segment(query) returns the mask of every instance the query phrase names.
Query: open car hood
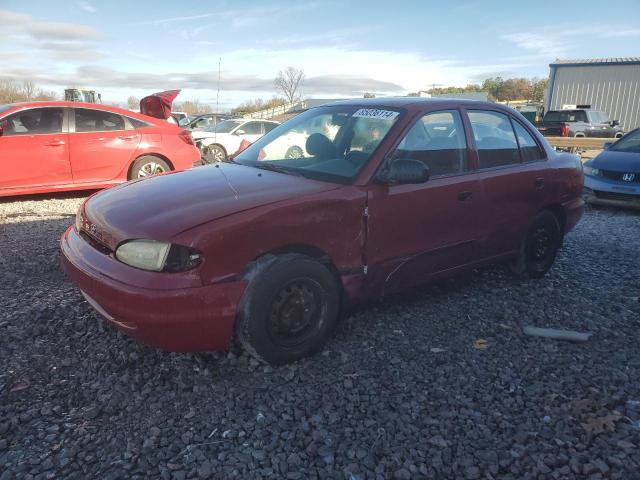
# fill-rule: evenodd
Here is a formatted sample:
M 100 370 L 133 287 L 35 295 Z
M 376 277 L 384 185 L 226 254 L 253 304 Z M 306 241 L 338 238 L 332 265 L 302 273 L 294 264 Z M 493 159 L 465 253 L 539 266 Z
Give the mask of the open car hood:
M 180 90 L 168 90 L 150 95 L 140 100 L 140 111 L 142 114 L 161 119 L 168 119 L 171 115 L 171 108 L 173 100 L 175 99 L 180 92 Z

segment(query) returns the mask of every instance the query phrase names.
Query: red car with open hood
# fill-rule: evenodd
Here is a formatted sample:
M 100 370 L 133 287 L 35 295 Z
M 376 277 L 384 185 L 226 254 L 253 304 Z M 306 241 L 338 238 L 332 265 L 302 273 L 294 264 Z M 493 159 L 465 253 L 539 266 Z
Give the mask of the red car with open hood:
M 94 308 L 119 329 L 147 344 L 177 351 L 224 350 L 234 335 L 252 355 L 277 365 L 315 353 L 325 343 L 345 307 L 488 263 L 510 262 L 517 274 L 540 278 L 550 269 L 565 234 L 575 226 L 583 212 L 581 163 L 575 155 L 555 152 L 525 118 L 507 107 L 481 102 L 408 98 L 347 101 L 310 109 L 265 135 L 226 163 L 136 181 L 94 194 L 80 207 L 75 222 L 61 238 L 63 268 Z M 284 155 L 287 141 L 300 145 L 306 148 L 294 158 Z M 317 128 L 329 124 L 331 130 Z
M 0 196 L 100 188 L 159 173 L 190 168 L 201 157 L 192 140 L 190 132 L 165 120 L 170 112 L 166 92 L 162 92 L 161 97 L 153 96 L 147 97 L 141 102 L 142 114 L 110 106 L 72 102 L 34 102 L 0 105 L 0 157 L 2 164 L 0 171 Z

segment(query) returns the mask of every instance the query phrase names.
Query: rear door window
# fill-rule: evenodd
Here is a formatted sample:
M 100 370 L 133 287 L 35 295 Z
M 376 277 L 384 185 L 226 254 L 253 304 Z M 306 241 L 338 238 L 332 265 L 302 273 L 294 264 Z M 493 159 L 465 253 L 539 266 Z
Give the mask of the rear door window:
M 75 108 L 75 132 L 109 131 L 125 130 L 125 125 L 124 118 L 120 115 L 105 111 L 99 110 Z
M 468 154 L 464 130 L 459 112 L 455 110 L 445 110 L 426 114 L 416 122 L 399 144 L 393 155 L 394 158 L 401 158 L 418 160 L 424 163 L 429 169 L 431 176 L 442 176 L 462 173 L 468 169 Z
M 268 133 L 276 127 L 279 125 L 274 123 L 268 122 L 263 122 L 264 132 L 265 134 Z
M 262 133 L 261 122 L 248 122 L 248 123 L 240 127 L 240 130 L 243 130 L 245 135 L 261 135 Z
M 36 108 L 19 112 L 9 116 L 2 120 L 3 132 L 4 136 L 20 135 L 53 134 L 62 132 L 64 110 L 61 108 Z
M 512 165 L 520 163 L 520 155 L 515 135 L 509 117 L 502 113 L 492 111 L 470 110 L 468 115 L 472 128 L 479 159 L 479 168 L 484 169 Z
M 512 121 L 520 149 L 522 161 L 527 162 L 541 160 L 545 158 L 544 154 L 529 132 L 520 124 L 516 121 Z

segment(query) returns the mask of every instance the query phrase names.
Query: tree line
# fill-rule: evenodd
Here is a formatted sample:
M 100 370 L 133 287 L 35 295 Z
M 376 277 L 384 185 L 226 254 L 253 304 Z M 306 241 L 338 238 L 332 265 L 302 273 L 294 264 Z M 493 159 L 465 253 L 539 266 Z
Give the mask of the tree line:
M 455 93 L 487 93 L 490 100 L 499 101 L 506 101 L 525 100 L 533 102 L 542 102 L 547 83 L 547 79 L 542 79 L 534 78 L 530 79 L 522 78 L 515 78 L 503 79 L 502 77 L 486 78 L 481 84 L 470 84 L 464 87 L 456 87 L 432 88 L 425 91 L 432 95 L 443 95 Z M 419 92 L 408 94 L 411 96 L 419 96 Z
M 21 83 L 10 79 L 0 79 L 0 104 L 5 104 L 28 101 L 49 101 L 58 99 L 58 95 L 53 91 L 47 91 L 36 87 L 33 81 L 26 80 Z

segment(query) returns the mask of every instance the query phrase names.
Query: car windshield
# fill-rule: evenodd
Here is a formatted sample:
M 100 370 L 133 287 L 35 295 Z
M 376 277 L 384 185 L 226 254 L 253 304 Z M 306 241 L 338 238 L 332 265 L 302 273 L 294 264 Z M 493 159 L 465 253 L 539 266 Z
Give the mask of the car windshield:
M 581 110 L 564 110 L 560 111 L 550 111 L 543 117 L 543 122 L 581 122 L 586 121 L 586 113 Z
M 4 105 L 0 105 L 0 113 L 1 113 L 13 107 L 15 105 L 11 104 L 6 104 Z
M 591 115 L 593 119 L 593 123 L 607 124 L 610 122 L 607 114 L 603 112 L 599 111 L 593 111 L 592 110 Z
M 636 153 L 640 153 L 640 129 L 636 129 L 623 137 L 608 149 L 614 151 Z
M 241 164 L 261 168 L 270 169 L 323 181 L 346 184 L 352 181 L 401 115 L 399 110 L 382 107 L 376 108 L 363 108 L 355 106 L 332 106 L 315 108 L 301 114 L 276 128 L 233 158 L 234 162 Z
M 208 128 L 207 130 L 212 131 L 219 133 L 229 133 L 235 128 L 245 122 L 241 120 L 240 121 L 228 120 L 219 123 L 216 125 Z

